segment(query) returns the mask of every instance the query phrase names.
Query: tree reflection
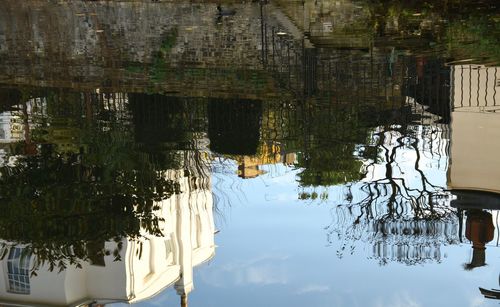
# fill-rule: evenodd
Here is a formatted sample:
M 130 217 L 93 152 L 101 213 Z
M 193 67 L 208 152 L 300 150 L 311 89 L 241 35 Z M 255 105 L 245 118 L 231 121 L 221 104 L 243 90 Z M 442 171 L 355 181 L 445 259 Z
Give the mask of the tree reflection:
M 139 239 L 146 234 L 156 236 L 162 235 L 160 224 L 164 221 L 156 212 L 159 208 L 158 203 L 181 191 L 176 180 L 165 175 L 169 167 L 181 168 L 179 154 L 175 150 L 165 151 L 164 147 L 161 161 L 151 150 L 151 146 L 145 147 L 136 141 L 134 130 L 130 126 L 130 113 L 111 99 L 103 99 L 107 96 L 82 94 L 62 97 L 54 95 L 41 99 L 30 99 L 27 104 L 31 110 L 44 109 L 47 113 L 25 114 L 25 122 L 30 123 L 30 139 L 21 140 L 17 144 L 34 142 L 37 154 L 28 154 L 23 150 L 14 150 L 3 159 L 14 163 L 4 163 L 0 168 L 0 207 L 3 212 L 0 218 L 0 230 L 4 241 L 0 255 L 2 260 L 14 246 L 25 245 L 24 252 L 35 257 L 31 272 L 36 274 L 37 268 L 47 264 L 50 270 L 63 270 L 69 265 L 80 267 L 84 261 L 99 265 L 105 255 L 113 255 L 116 262 L 120 259 L 120 251 L 122 247 L 122 238 Z M 187 141 L 185 135 L 172 135 L 167 138 L 174 144 L 183 144 Z M 193 171 L 186 170 L 186 175 L 207 176 L 199 171 L 200 167 L 193 164 Z M 194 164 L 201 162 L 194 152 Z M 107 241 L 115 242 L 113 247 L 105 245 Z M 172 117 L 183 115 L 174 111 Z M 14 143 L 13 148 L 20 148 Z
M 300 185 L 306 187 L 329 186 L 359 180 L 360 176 L 359 170 L 362 164 L 353 154 L 356 144 L 367 142 L 365 122 L 357 117 L 359 110 L 357 106 L 336 106 L 332 107 L 316 106 L 308 110 L 302 110 L 304 118 L 298 129 L 303 136 L 298 149 L 300 153 L 297 166 L 303 168 L 298 177 Z
M 3 240 L 29 244 L 29 253 L 36 255 L 36 267 L 48 261 L 51 269 L 57 266 L 61 270 L 65 268 L 67 262 L 75 265 L 79 260 L 90 261 L 96 251 L 91 245 L 113 239 L 118 242 L 122 236 L 139 237 L 141 229 L 145 228 L 150 234 L 160 234 L 158 227 L 158 217 L 154 214 L 155 202 L 169 197 L 178 190 L 175 182 L 166 179 L 148 163 L 146 159 L 128 159 L 115 164 L 104 161 L 88 161 L 80 155 L 73 155 L 63 158 L 44 148 L 41 155 L 19 159 L 16 165 L 12 167 L 6 166 L 1 169 L 0 190 L 2 197 L 0 205 L 4 213 L 0 221 Z M 115 259 L 119 261 L 120 242 L 113 252 Z M 123 152 L 127 147 L 122 147 L 127 143 L 115 144 L 115 149 Z M 120 166 L 124 162 L 128 162 L 128 167 Z M 110 253 L 99 249 L 98 253 Z
M 372 134 L 372 142 L 359 148 L 359 155 L 363 156 L 370 151 L 372 156 L 365 161 L 362 171 L 365 175 L 361 181 L 347 184 L 344 188 L 344 199 L 332 212 L 333 222 L 327 227 L 329 243 L 333 243 L 335 236 L 342 242 L 338 253 L 340 257 L 347 251 L 353 252 L 357 239 L 373 243 L 373 255 L 382 265 L 391 260 L 411 264 L 431 260 L 440 261 L 441 257 L 439 249 L 440 245 L 458 242 L 458 221 L 454 210 L 447 203 L 446 182 L 439 182 L 439 174 L 432 174 L 435 167 L 444 177 L 447 167 L 447 157 L 442 155 L 443 146 L 434 148 L 442 128 L 438 126 L 423 127 L 410 125 L 405 127 L 398 126 L 378 127 Z M 373 150 L 365 151 L 365 147 L 375 147 Z
M 374 257 L 383 263 L 394 260 L 410 264 L 431 260 L 441 261 L 440 245 L 458 242 L 457 230 L 458 224 L 455 210 L 448 205 L 449 196 L 446 190 L 446 180 L 449 158 L 449 97 L 449 70 L 443 67 L 442 60 L 429 57 L 402 56 L 392 51 L 389 61 L 383 54 L 371 54 L 371 61 L 358 60 L 349 63 L 349 57 L 338 51 L 323 51 L 316 63 L 329 69 L 317 69 L 323 72 L 321 84 L 331 91 L 317 92 L 316 100 L 304 99 L 299 102 L 286 123 L 283 134 L 287 150 L 298 152 L 298 181 L 301 188 L 298 198 L 337 205 L 332 211 L 332 222 L 327 228 L 329 244 L 333 244 L 336 236 L 340 242 L 339 257 L 347 251 L 353 252 L 357 240 L 364 240 L 373 243 Z M 329 190 L 335 190 L 334 197 L 330 197 Z M 342 199 L 334 199 L 337 194 L 342 194 Z

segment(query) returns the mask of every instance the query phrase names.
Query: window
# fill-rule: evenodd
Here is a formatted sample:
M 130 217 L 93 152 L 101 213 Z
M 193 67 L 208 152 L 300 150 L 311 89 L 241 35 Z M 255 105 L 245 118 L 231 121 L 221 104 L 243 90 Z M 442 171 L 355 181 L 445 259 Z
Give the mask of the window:
M 30 294 L 30 282 L 29 278 L 30 264 L 30 255 L 23 254 L 23 248 L 15 247 L 10 249 L 8 258 L 7 262 L 8 280 L 8 291 L 12 293 L 23 294 Z

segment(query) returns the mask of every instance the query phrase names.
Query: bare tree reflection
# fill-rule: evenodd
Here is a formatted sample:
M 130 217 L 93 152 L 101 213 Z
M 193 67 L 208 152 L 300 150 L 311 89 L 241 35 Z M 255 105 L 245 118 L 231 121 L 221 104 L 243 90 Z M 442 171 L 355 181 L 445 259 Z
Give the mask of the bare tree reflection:
M 371 136 L 372 142 L 359 148 L 359 155 L 364 156 L 367 152 L 372 152 L 363 167 L 364 178 L 359 182 L 347 184 L 344 189 L 344 201 L 332 210 L 332 222 L 327 228 L 329 244 L 333 244 L 335 240 L 341 241 L 337 256 L 341 257 L 347 252 L 353 253 L 356 241 L 361 240 L 373 244 L 373 257 L 383 264 L 393 261 L 414 264 L 430 260 L 441 261 L 440 245 L 457 243 L 458 220 L 454 210 L 447 204 L 446 183 L 440 181 L 427 164 L 437 168 L 443 176 L 446 172 L 446 143 L 436 147 L 436 140 L 441 138 L 445 128 L 441 126 L 424 126 L 410 125 L 405 127 L 397 126 L 378 127 Z

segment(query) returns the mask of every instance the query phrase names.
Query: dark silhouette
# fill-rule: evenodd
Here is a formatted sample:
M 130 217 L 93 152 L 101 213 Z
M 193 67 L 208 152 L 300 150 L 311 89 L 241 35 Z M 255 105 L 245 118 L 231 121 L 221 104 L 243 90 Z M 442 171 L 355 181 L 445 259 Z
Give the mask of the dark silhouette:
M 236 14 L 236 10 L 232 9 L 223 9 L 219 3 L 217 6 L 217 15 L 220 16 L 232 16 Z
M 466 238 L 473 242 L 472 249 L 473 247 L 473 256 L 471 262 L 465 265 L 465 269 L 471 270 L 477 267 L 485 266 L 486 247 L 484 246 L 494 238 L 494 227 L 491 213 L 481 210 L 475 210 L 473 209 L 468 211 L 466 223 Z
M 487 298 L 494 299 L 500 299 L 500 290 L 495 289 L 489 290 L 479 287 L 480 292 Z

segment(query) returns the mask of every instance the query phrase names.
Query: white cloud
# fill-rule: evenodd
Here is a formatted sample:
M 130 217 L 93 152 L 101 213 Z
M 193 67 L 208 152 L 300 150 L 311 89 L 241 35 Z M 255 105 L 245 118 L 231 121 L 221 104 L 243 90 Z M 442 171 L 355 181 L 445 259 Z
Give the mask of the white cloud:
M 423 306 L 419 303 L 407 293 L 406 292 L 404 293 L 398 293 L 394 294 L 386 301 L 382 299 L 379 299 L 375 305 L 375 306 L 380 307 L 418 307 Z
M 473 297 L 470 302 L 470 307 L 477 307 L 484 306 L 485 300 L 483 297 L 477 296 L 475 297 Z
M 205 271 L 201 274 L 204 281 L 214 286 L 223 287 L 234 285 L 250 285 L 248 284 L 259 285 L 287 284 L 289 279 L 289 270 L 286 265 L 287 256 L 279 255 L 262 255 L 258 257 L 241 261 L 237 261 L 231 262 L 219 267 L 213 267 L 210 271 Z
M 307 285 L 301 288 L 297 291 L 297 294 L 315 293 L 319 293 L 326 292 L 330 291 L 330 287 L 326 285 L 320 285 L 310 284 L 312 285 Z

